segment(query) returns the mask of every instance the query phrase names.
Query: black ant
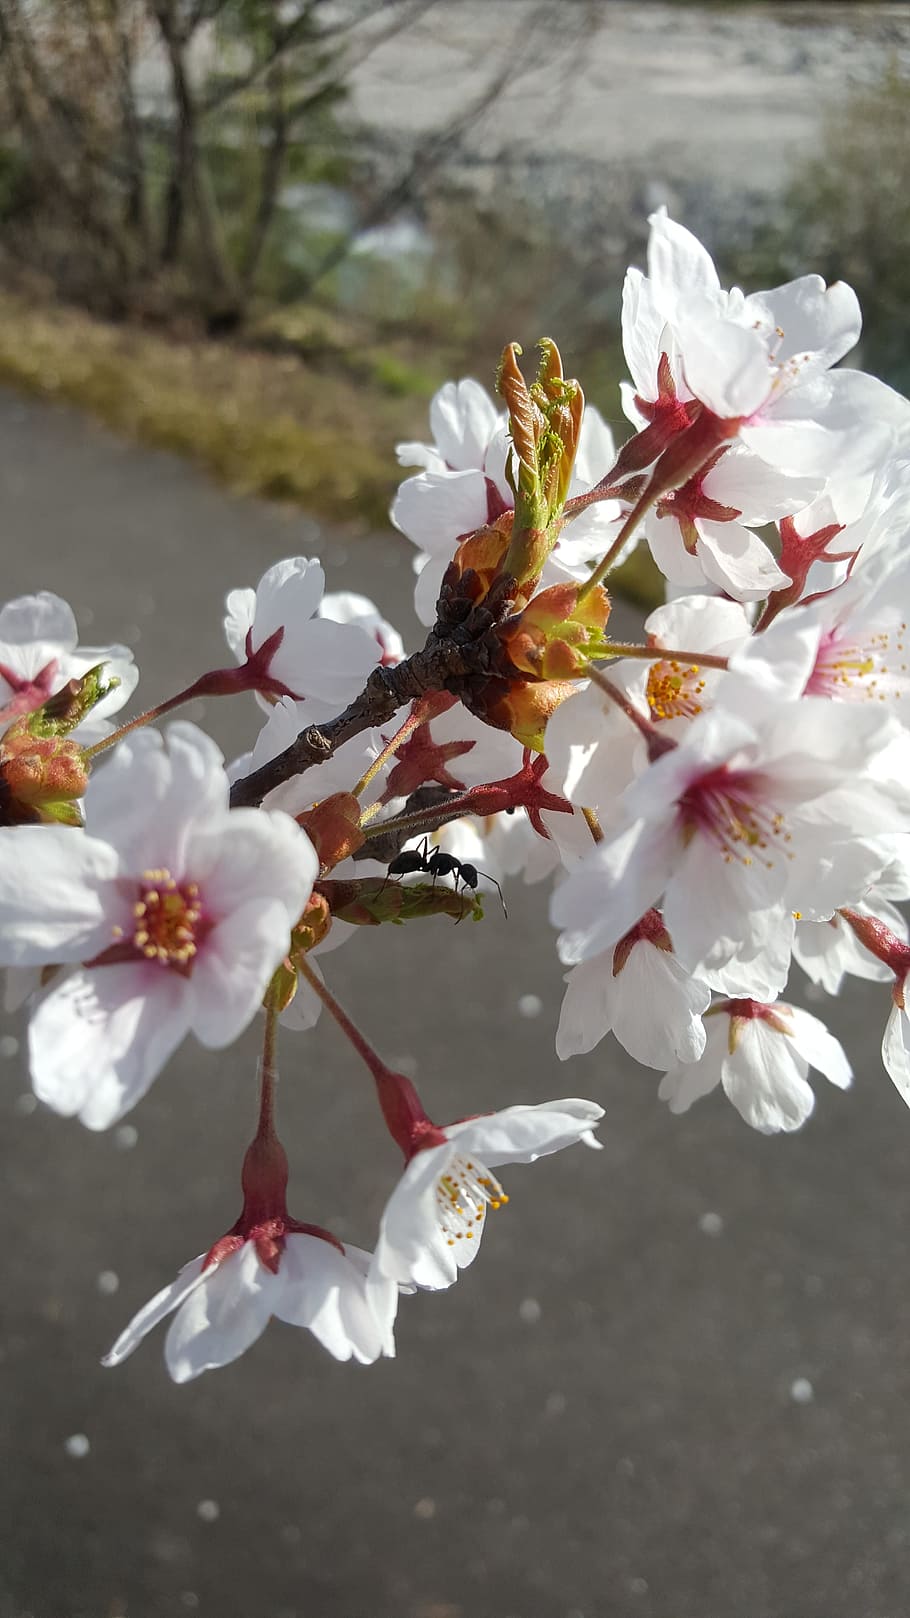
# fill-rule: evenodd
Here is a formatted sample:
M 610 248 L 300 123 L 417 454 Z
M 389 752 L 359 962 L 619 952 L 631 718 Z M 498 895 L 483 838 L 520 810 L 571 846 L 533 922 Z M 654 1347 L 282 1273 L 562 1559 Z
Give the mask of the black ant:
M 419 872 L 432 876 L 434 888 L 438 878 L 450 875 L 454 876 L 456 893 L 460 882 L 466 890 L 476 891 L 481 875 L 490 881 L 497 889 L 504 916 L 508 915 L 500 883 L 488 873 L 481 871 L 470 862 L 464 862 L 441 849 L 438 845 L 430 848 L 429 837 L 425 837 L 416 849 L 402 850 L 389 864 L 386 879 Z

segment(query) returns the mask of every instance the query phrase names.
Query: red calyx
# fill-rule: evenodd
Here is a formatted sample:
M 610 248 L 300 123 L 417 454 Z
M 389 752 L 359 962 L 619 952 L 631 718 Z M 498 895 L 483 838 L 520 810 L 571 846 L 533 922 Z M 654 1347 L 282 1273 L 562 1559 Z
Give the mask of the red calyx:
M 648 910 L 618 942 L 613 953 L 612 975 L 616 977 L 624 968 L 634 945 L 638 942 L 644 940 L 667 952 L 672 954 L 672 943 L 660 911 L 653 908 Z
M 897 988 L 903 989 L 903 983 L 910 969 L 910 946 L 898 937 L 881 921 L 875 917 L 862 915 L 848 908 L 842 908 L 839 913 L 851 928 L 863 946 L 874 956 L 888 966 L 895 975 Z
M 244 1200 L 242 1213 L 231 1230 L 214 1243 L 204 1259 L 203 1270 L 224 1261 L 247 1242 L 255 1243 L 260 1262 L 273 1273 L 277 1273 L 286 1238 L 291 1234 L 307 1234 L 327 1241 L 343 1253 L 344 1246 L 333 1234 L 321 1227 L 297 1221 L 288 1214 L 286 1203 L 288 1164 L 285 1152 L 273 1130 L 267 1128 L 258 1133 L 245 1154 L 241 1178 Z
M 379 1102 L 389 1132 L 403 1152 L 407 1161 L 419 1151 L 445 1143 L 446 1135 L 428 1118 L 414 1085 L 403 1075 L 384 1068 L 373 1073 Z
M 778 526 L 781 543 L 779 565 L 791 580 L 791 584 L 772 593 L 758 628 L 765 629 L 783 608 L 800 601 L 812 564 L 817 561 L 832 563 L 848 560 L 851 570 L 859 551 L 859 547 L 852 551 L 833 552 L 828 549 L 830 544 L 843 529 L 843 524 L 830 524 L 805 537 L 796 531 L 794 517 L 785 517 Z M 822 591 L 806 599 L 806 603 L 830 592 Z
M 395 754 L 396 762 L 389 776 L 385 794 L 387 799 L 398 796 L 407 797 L 422 785 L 433 782 L 450 789 L 464 790 L 464 782 L 447 768 L 455 759 L 470 752 L 476 744 L 470 740 L 435 743 L 431 733 L 431 721 L 422 725 L 402 745 Z M 451 708 L 458 699 L 446 693 L 441 693 L 431 699 L 422 699 L 424 704 L 432 700 L 435 717 Z
M 636 395 L 634 403 L 649 424 L 625 443 L 620 451 L 611 475 L 618 479 L 628 473 L 640 471 L 649 466 L 664 452 L 673 439 L 690 427 L 702 410 L 700 402 L 694 400 L 682 401 L 678 397 L 668 354 L 662 353 L 658 368 L 658 398 L 652 402 Z
M 548 762 L 544 754 L 534 754 L 528 749 L 524 749 L 522 769 L 514 776 L 472 788 L 466 796 L 471 800 L 465 807 L 465 812 L 485 817 L 520 807 L 525 809 L 532 825 L 540 836 L 549 837 L 540 817 L 543 810 L 565 813 L 572 813 L 572 806 L 565 799 L 543 787 L 540 782 L 548 767 Z
M 718 522 L 734 521 L 742 515 L 742 510 L 721 504 L 704 493 L 703 485 L 706 478 L 726 452 L 727 445 L 722 445 L 688 482 L 659 500 L 656 509 L 656 516 L 661 517 L 669 516 L 676 519 L 680 526 L 686 550 L 691 554 L 695 553 L 698 537 L 695 524 L 698 517 Z

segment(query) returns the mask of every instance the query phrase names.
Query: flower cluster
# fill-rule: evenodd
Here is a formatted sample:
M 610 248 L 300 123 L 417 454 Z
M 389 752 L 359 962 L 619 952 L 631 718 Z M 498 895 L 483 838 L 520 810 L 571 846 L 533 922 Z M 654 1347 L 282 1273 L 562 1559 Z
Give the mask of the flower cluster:
M 389 1068 L 330 991 L 331 953 L 364 928 L 506 913 L 509 881 L 551 882 L 550 919 L 566 985 L 555 1045 L 559 1060 L 594 1049 L 608 1034 L 660 1077 L 657 1094 L 679 1113 L 720 1085 L 746 1123 L 765 1133 L 797 1129 L 813 1110 L 812 1068 L 843 1089 L 852 1081 L 848 1057 L 820 1019 L 791 1002 L 793 968 L 832 995 L 851 974 L 890 986 L 882 1062 L 910 1105 L 910 933 L 896 904 L 910 896 L 910 737 L 904 712 L 910 681 L 910 568 L 903 542 L 910 511 L 910 403 L 862 371 L 836 367 L 857 341 L 861 319 L 853 291 L 811 275 L 754 295 L 723 288 L 706 249 L 662 211 L 651 219 L 647 274 L 630 268 L 623 293 L 626 439 L 619 445 L 547 340 L 531 382 L 508 347 L 497 375 L 502 408 L 472 379 L 446 385 L 431 403 L 432 442 L 398 446 L 407 476 L 392 505 L 392 521 L 416 547 L 416 616 L 430 633 L 414 652 L 364 596 L 326 596 L 319 562 L 295 556 L 226 598 L 225 632 L 233 660 L 113 730 L 138 674 L 126 648 L 81 648 L 70 608 L 45 592 L 0 610 L 0 951 L 9 1002 L 26 1006 L 31 1082 L 45 1104 L 103 1130 L 136 1104 L 186 1035 L 219 1049 L 262 1019 L 259 1122 L 242 1166 L 240 1218 L 138 1313 L 106 1358 L 116 1364 L 167 1314 L 166 1362 L 178 1382 L 237 1358 L 272 1318 L 307 1327 L 334 1357 L 368 1363 L 392 1352 L 400 1295 L 449 1287 L 476 1255 L 488 1214 L 509 1200 L 495 1172 L 594 1138 L 602 1106 L 576 1097 L 539 1104 L 497 1095 L 489 1113 L 438 1125 L 412 1082 Z M 308 1030 L 325 1009 L 362 1058 L 386 1126 L 405 1161 L 369 1252 L 287 1212 L 288 1161 L 274 1117 L 278 1043 Z M 155 724 L 191 697 L 253 691 L 266 717 L 247 754 L 230 763 L 192 723 Z M 611 637 L 610 574 L 643 543 L 667 586 L 636 642 Z

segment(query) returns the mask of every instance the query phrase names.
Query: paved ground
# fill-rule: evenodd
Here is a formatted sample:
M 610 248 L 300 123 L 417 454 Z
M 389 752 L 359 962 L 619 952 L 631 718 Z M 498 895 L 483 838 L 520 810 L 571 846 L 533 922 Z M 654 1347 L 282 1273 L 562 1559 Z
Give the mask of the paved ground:
M 538 896 L 509 891 L 510 920 L 438 931 L 438 958 L 415 929 L 357 940 L 332 963 L 337 990 L 392 1057 L 416 1060 L 428 1099 L 443 1115 L 568 1092 L 600 1097 L 607 1108 L 601 1155 L 580 1150 L 507 1176 L 511 1198 L 472 1273 L 447 1295 L 412 1299 L 401 1313 L 398 1361 L 363 1370 L 335 1365 L 305 1334 L 277 1326 L 236 1366 L 179 1390 L 165 1378 L 159 1337 L 118 1372 L 102 1372 L 97 1359 L 137 1304 L 236 1217 L 234 1174 L 253 1116 L 254 1038 L 219 1056 L 188 1044 L 131 1120 L 138 1135 L 97 1135 L 22 1104 L 27 1081 L 7 1032 L 0 1065 L 4 1294 L 0 1368 L 5 1441 L 0 1483 L 0 1618 L 572 1618 L 903 1618 L 910 1608 L 910 1307 L 907 1284 L 909 1117 L 876 1061 L 881 998 L 862 989 L 838 1007 L 837 1024 L 857 1060 L 856 1091 L 820 1093 L 817 1118 L 796 1138 L 769 1141 L 752 1134 L 720 1099 L 677 1122 L 655 1102 L 655 1079 L 612 1050 L 560 1068 L 551 1050 L 560 985 Z M 220 657 L 219 596 L 284 553 L 320 549 L 333 580 L 368 589 L 390 613 L 403 614 L 409 576 L 404 550 L 388 538 L 342 543 L 264 506 L 236 503 L 180 462 L 125 446 L 76 416 L 0 394 L 1 596 L 46 585 L 70 596 L 93 637 L 121 637 L 137 647 L 149 700 Z M 293 1160 L 295 1210 L 367 1244 L 395 1167 L 357 1064 L 327 1026 L 284 1050 L 282 1109 Z M 253 712 L 208 714 L 229 748 L 245 741 Z M 544 1003 L 537 1020 L 515 1018 L 516 1000 L 530 992 Z M 91 1449 L 79 1459 L 65 1441 L 82 1433 Z

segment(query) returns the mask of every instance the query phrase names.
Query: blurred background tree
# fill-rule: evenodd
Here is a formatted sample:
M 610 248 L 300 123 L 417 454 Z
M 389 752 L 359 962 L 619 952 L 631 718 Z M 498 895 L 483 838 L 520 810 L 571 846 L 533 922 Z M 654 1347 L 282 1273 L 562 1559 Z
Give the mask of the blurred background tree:
M 342 11 L 323 0 L 281 5 L 272 0 L 68 0 L 68 4 L 0 0 L 3 94 L 0 165 L 0 202 L 8 252 L 44 270 L 58 291 L 106 314 L 172 314 L 182 308 L 201 315 L 212 332 L 240 326 L 259 282 L 269 276 L 267 249 L 282 212 L 282 189 L 288 185 L 345 177 L 350 154 L 348 136 L 336 117 L 351 60 L 409 26 L 434 0 L 410 0 L 384 19 L 369 0 L 351 0 Z

